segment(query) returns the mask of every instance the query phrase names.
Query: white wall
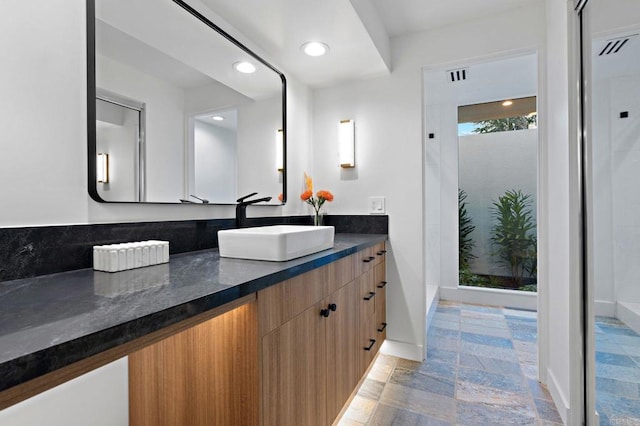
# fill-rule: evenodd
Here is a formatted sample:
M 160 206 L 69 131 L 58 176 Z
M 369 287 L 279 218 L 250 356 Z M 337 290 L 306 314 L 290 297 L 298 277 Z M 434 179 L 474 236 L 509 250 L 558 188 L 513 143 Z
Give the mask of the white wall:
M 96 183 L 98 193 L 102 199 L 113 201 L 132 201 L 138 199 L 138 140 L 140 120 L 140 111 L 132 109 L 101 100 L 96 100 L 96 153 L 103 153 L 108 155 L 108 183 Z
M 610 125 L 610 86 L 608 81 L 594 81 L 593 88 L 593 117 L 599 118 L 592 123 L 592 139 L 598 143 L 592 143 L 592 178 L 591 182 L 594 201 L 592 205 L 593 225 L 591 250 L 593 254 L 593 278 L 595 290 L 595 300 L 598 305 L 610 305 L 611 311 L 615 309 L 614 279 L 613 270 L 613 235 L 612 228 L 613 224 L 612 213 L 612 177 Z M 594 68 L 594 74 L 598 71 Z
M 86 102 L 84 1 L 53 0 L 33 2 L 0 2 L 0 27 L 3 35 L 0 39 L 0 49 L 4 54 L 3 64 L 0 68 L 0 115 L 4 117 L 0 135 L 3 142 L 0 151 L 0 226 L 58 223 L 86 223 L 88 198 L 86 184 Z
M 640 236 L 637 218 L 640 205 L 634 186 L 640 176 L 637 171 L 639 126 L 637 93 L 640 87 L 638 52 L 632 39 L 618 54 L 598 56 L 608 38 L 637 33 L 640 15 L 640 3 L 631 1 L 619 1 L 614 8 L 602 1 L 594 0 L 590 6 L 597 21 L 592 23 L 592 65 L 593 75 L 592 96 L 592 179 L 590 183 L 593 195 L 592 209 L 593 221 L 593 242 L 590 248 L 593 254 L 593 276 L 596 306 L 601 312 L 613 317 L 617 301 L 628 302 L 640 302 L 640 289 L 634 277 L 640 272 L 635 261 L 640 253 Z M 624 119 L 619 117 L 621 111 L 629 111 L 629 117 Z
M 282 189 L 281 172 L 277 171 L 276 158 L 276 138 L 277 130 L 282 128 L 280 97 L 243 104 L 238 110 L 238 197 L 257 191 L 259 197 L 272 196 L 272 202 L 276 202 Z
M 96 60 L 96 87 L 107 90 L 145 104 L 146 123 L 145 127 L 146 199 L 155 202 L 176 202 L 184 196 L 185 154 L 184 145 L 179 142 L 184 140 L 184 113 L 185 97 L 182 89 L 156 77 L 145 73 L 104 56 L 98 56 Z
M 390 249 L 387 272 L 389 281 L 395 288 L 388 293 L 387 307 L 389 318 L 388 339 L 414 346 L 416 356 L 422 357 L 425 331 L 425 262 L 422 190 L 424 157 L 422 131 L 422 67 L 432 67 L 507 51 L 539 48 L 544 41 L 544 9 L 535 1 L 528 7 L 476 21 L 392 40 L 392 58 L 393 70 L 391 76 L 349 83 L 314 91 L 314 178 L 318 185 L 334 191 L 336 199 L 328 208 L 329 213 L 368 213 L 368 196 L 385 195 L 389 217 Z M 338 166 L 336 135 L 338 120 L 352 118 L 356 124 L 356 169 L 343 171 Z M 427 238 L 425 245 L 431 248 L 435 242 Z M 453 204 L 457 206 L 457 193 L 453 192 Z M 494 30 L 498 27 L 503 28 L 502 33 Z M 426 199 L 424 204 L 429 205 L 432 200 Z
M 194 120 L 194 190 L 192 194 L 210 201 L 232 203 L 237 199 L 237 142 L 236 131 L 205 123 L 199 120 Z
M 32 426 L 36 425 L 59 426 L 125 426 L 129 424 L 128 413 L 128 361 L 125 357 L 104 366 L 8 408 L 0 411 L 0 423 L 4 426 Z
M 547 25 L 544 101 L 541 106 L 540 127 L 545 129 L 547 143 L 542 145 L 540 153 L 541 191 L 538 226 L 540 238 L 539 253 L 539 284 L 538 291 L 540 308 L 539 335 L 549 343 L 540 349 L 539 354 L 543 367 L 539 373 L 542 380 L 547 383 L 559 412 L 566 424 L 579 424 L 582 414 L 582 385 L 581 376 L 582 362 L 580 326 L 582 302 L 579 264 L 580 218 L 579 211 L 577 135 L 578 96 L 577 91 L 577 24 L 572 1 L 547 0 L 545 4 Z
M 509 276 L 511 272 L 491 254 L 495 249 L 491 243 L 492 229 L 495 223 L 491 210 L 493 203 L 508 190 L 520 190 L 524 194 L 530 195 L 530 207 L 534 224 L 536 220 L 537 184 L 537 159 L 538 133 L 537 129 L 467 135 L 459 137 L 459 187 L 467 193 L 466 208 L 475 228 L 470 235 L 475 244 L 471 253 L 477 257 L 470 262 L 471 270 L 475 273 Z
M 637 189 L 637 185 L 640 180 L 640 105 L 640 76 L 633 75 L 614 79 L 611 83 L 611 92 L 609 117 L 611 129 L 612 190 L 613 230 L 613 258 L 616 300 L 627 302 L 640 302 L 640 285 L 638 281 L 640 274 L 640 264 L 637 260 L 640 256 L 640 193 Z M 623 111 L 628 111 L 630 118 L 623 119 L 618 116 Z

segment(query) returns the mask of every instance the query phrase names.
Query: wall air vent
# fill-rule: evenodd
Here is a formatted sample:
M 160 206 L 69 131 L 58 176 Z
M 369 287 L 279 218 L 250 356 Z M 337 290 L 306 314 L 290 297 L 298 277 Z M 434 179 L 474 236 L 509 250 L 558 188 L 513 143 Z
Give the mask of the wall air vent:
M 636 34 L 631 35 L 607 40 L 606 39 L 604 47 L 600 50 L 599 56 L 611 55 L 617 53 L 629 42 L 631 38 L 632 38 L 638 35 Z
M 468 73 L 468 68 L 462 68 L 458 69 L 450 70 L 446 71 L 448 80 L 453 83 L 466 80 L 468 77 L 469 71 Z

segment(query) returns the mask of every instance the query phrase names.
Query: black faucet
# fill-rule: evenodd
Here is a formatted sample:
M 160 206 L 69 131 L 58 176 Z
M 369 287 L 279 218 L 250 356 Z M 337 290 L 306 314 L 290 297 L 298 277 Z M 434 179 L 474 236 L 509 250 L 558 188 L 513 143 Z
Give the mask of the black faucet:
M 249 200 L 245 200 L 248 198 L 257 195 L 257 191 L 253 193 L 249 194 L 242 197 L 237 200 L 238 203 L 236 207 L 236 228 L 242 228 L 246 227 L 246 207 L 249 205 L 261 202 L 266 202 L 270 201 L 272 197 L 265 197 L 257 199 Z

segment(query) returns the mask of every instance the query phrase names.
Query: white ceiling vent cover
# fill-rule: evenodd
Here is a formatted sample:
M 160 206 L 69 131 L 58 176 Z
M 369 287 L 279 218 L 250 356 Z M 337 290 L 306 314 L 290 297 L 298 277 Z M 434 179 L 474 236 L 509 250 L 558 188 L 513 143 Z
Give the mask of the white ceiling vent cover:
M 462 68 L 458 69 L 450 70 L 446 71 L 448 80 L 453 83 L 466 80 L 468 77 L 469 73 L 469 69 L 467 68 Z
M 631 39 L 636 37 L 639 34 L 633 34 L 627 36 L 606 40 L 604 47 L 600 51 L 598 56 L 602 56 L 614 54 L 619 52 Z

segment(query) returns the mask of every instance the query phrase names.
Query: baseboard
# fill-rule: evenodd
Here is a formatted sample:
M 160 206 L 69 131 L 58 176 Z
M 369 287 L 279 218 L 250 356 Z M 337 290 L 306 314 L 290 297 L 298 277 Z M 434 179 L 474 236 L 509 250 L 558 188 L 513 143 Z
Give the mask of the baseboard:
M 640 303 L 636 303 L 618 302 L 617 304 L 616 317 L 636 332 L 640 334 Z
M 616 314 L 616 303 L 612 301 L 595 300 L 594 305 L 595 315 L 597 316 L 614 317 Z
M 547 369 L 547 375 L 548 381 L 547 386 L 559 414 L 564 424 L 568 424 L 568 420 L 570 419 L 570 410 L 569 405 L 566 398 L 558 385 L 557 381 L 553 372 L 549 369 Z
M 386 339 L 383 343 L 380 350 L 383 354 L 420 362 L 424 361 L 424 350 L 422 345 L 417 345 Z
M 453 288 L 447 287 L 440 287 L 440 299 L 447 300 L 457 301 L 465 303 L 501 306 L 513 308 L 532 310 L 537 310 L 537 293 L 508 290 L 486 288 L 464 287 Z

